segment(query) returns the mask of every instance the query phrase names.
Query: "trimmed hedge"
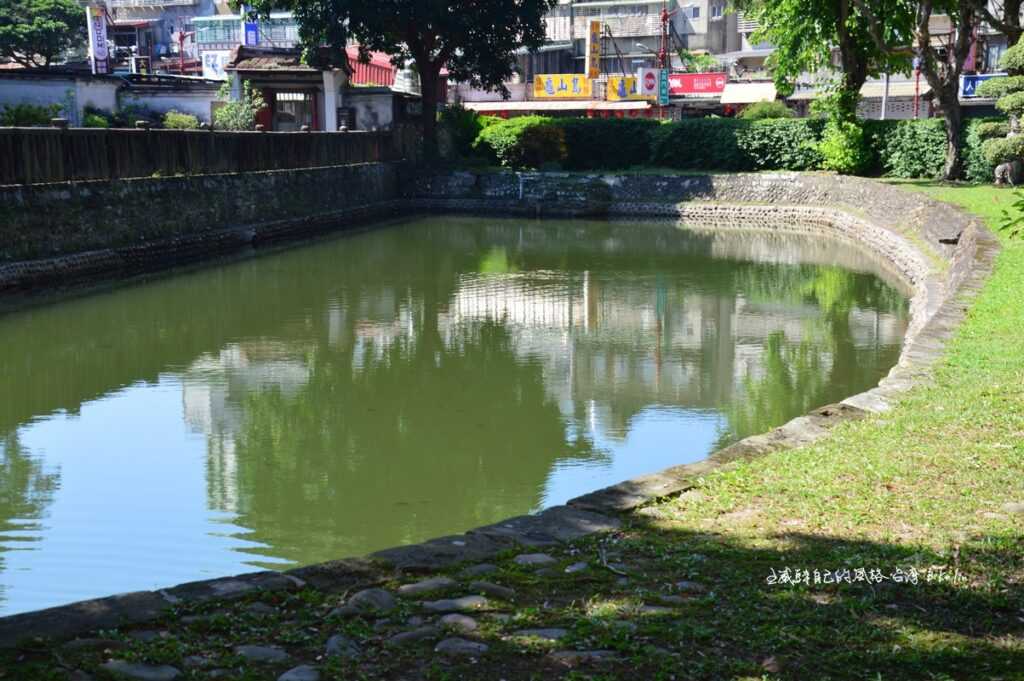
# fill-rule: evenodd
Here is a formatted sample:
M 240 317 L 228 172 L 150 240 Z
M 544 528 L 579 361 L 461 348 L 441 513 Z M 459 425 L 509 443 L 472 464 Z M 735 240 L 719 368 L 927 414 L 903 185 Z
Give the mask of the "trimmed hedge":
M 845 163 L 844 171 L 903 178 L 934 178 L 941 175 L 945 159 L 945 133 L 942 119 L 886 121 L 860 121 L 857 134 L 833 135 L 829 144 L 822 144 L 826 127 L 824 119 L 785 119 L 743 120 L 724 118 L 690 118 L 670 123 L 643 119 L 598 119 L 527 116 L 496 122 L 482 130 L 473 145 L 475 151 L 508 168 L 553 166 L 572 171 L 614 170 L 645 165 L 695 171 L 816 170 L 826 166 L 823 149 L 833 155 L 828 164 Z M 976 182 L 991 182 L 994 165 L 980 152 L 983 138 L 1002 128 L 999 119 L 971 119 L 965 122 L 962 134 L 967 179 Z
M 567 153 L 564 131 L 549 118 L 541 116 L 527 116 L 514 118 L 491 125 L 482 130 L 473 144 L 473 150 L 504 166 L 515 168 L 541 168 L 555 164 L 560 164 L 566 159 Z
M 622 169 L 646 164 L 651 156 L 651 133 L 661 125 L 658 121 L 645 119 L 600 119 L 578 118 L 554 118 L 551 122 L 564 131 L 567 154 L 564 164 L 565 169 L 577 171 Z

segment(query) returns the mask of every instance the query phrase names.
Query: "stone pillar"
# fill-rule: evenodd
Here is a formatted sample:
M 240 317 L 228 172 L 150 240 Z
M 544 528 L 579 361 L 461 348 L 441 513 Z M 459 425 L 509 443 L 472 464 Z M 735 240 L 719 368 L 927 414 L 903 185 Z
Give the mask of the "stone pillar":
M 339 126 L 337 110 L 342 104 L 341 86 L 345 83 L 345 73 L 339 70 L 322 71 L 324 90 L 323 100 L 324 104 L 324 130 L 329 131 L 337 131 Z

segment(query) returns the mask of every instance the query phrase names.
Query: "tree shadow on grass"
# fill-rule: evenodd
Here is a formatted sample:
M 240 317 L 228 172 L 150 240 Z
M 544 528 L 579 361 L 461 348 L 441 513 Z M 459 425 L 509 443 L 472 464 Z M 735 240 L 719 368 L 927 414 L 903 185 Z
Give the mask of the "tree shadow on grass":
M 590 591 L 592 601 L 635 593 L 645 601 L 656 602 L 657 594 L 682 594 L 677 614 L 636 615 L 637 635 L 608 642 L 631 656 L 632 663 L 652 678 L 751 678 L 822 679 L 1024 679 L 1024 538 L 1017 536 L 976 537 L 943 553 L 922 547 L 795 532 L 737 540 L 725 535 L 667 528 L 654 520 L 640 518 L 611 548 L 631 566 L 628 585 L 608 581 L 606 575 L 594 575 L 592 585 L 575 584 L 575 591 Z M 684 579 L 706 585 L 707 593 L 691 595 L 673 585 Z

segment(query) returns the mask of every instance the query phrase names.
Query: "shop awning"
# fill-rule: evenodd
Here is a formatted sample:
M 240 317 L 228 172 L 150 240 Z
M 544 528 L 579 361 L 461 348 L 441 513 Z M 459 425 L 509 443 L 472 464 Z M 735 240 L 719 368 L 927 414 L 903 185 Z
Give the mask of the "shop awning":
M 776 99 L 777 93 L 774 83 L 757 82 L 755 83 L 727 83 L 724 89 L 720 100 L 721 104 L 747 104 L 772 101 Z
M 601 111 L 613 111 L 644 110 L 650 108 L 650 104 L 646 101 L 637 101 L 615 102 L 588 100 L 554 101 L 534 100 L 529 101 L 464 102 L 462 105 L 467 109 L 473 110 L 479 113 L 489 113 L 505 111 L 510 112 Z
M 915 93 L 915 83 L 911 81 L 890 82 L 888 96 L 892 98 L 900 98 L 913 97 Z M 885 88 L 884 82 L 870 82 L 863 85 L 860 92 L 863 99 L 882 99 Z M 821 91 L 815 90 L 805 90 L 795 93 L 786 99 L 792 101 L 806 101 L 813 100 L 822 95 Z M 919 91 L 920 96 L 925 96 L 931 94 L 931 87 L 922 78 Z

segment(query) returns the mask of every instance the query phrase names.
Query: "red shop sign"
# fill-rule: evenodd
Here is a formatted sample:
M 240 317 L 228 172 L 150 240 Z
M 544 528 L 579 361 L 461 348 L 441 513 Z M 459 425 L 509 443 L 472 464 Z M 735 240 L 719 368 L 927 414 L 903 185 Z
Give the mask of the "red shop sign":
M 728 79 L 727 73 L 674 73 L 669 75 L 670 95 L 699 94 L 719 94 L 723 92 Z

